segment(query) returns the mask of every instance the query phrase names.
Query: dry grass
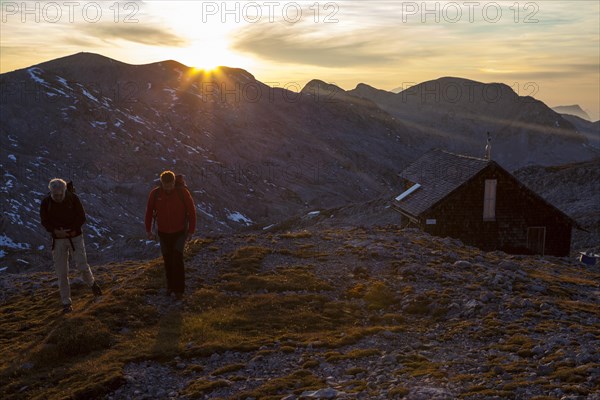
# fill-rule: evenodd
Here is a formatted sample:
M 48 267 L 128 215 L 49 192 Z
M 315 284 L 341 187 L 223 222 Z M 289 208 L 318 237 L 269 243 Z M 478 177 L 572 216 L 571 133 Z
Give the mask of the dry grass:
M 281 238 L 288 239 L 296 239 L 311 238 L 312 236 L 311 232 L 305 231 L 301 231 L 297 232 L 288 232 L 280 235 Z
M 333 289 L 330 284 L 316 277 L 313 271 L 315 267 L 309 266 L 301 267 L 281 267 L 271 272 L 250 275 L 238 273 L 227 273 L 220 276 L 223 281 L 219 286 L 220 289 L 228 291 L 245 292 L 253 292 L 264 291 L 273 292 L 302 291 L 306 290 L 314 292 Z
M 374 309 L 383 309 L 396 304 L 398 300 L 395 294 L 389 287 L 385 282 L 379 281 L 375 281 L 366 288 L 364 296 L 364 299 L 367 303 L 369 308 Z
M 305 391 L 322 388 L 325 382 L 316 376 L 311 371 L 305 370 L 298 370 L 287 376 L 282 377 L 270 380 L 265 383 L 257 389 L 242 392 L 236 395 L 235 399 L 243 400 L 248 398 L 267 399 L 280 399 L 283 393 L 287 393 L 291 389 L 292 392 L 297 395 Z
M 88 288 L 74 288 L 73 293 L 75 312 L 66 316 L 60 316 L 58 296 L 55 290 L 42 289 L 45 295 L 18 298 L 8 307 L 2 309 L 0 315 L 3 329 L 0 333 L 3 342 L 11 344 L 3 348 L 3 360 L 0 380 L 4 382 L 0 396 L 4 398 L 24 399 L 75 398 L 94 398 L 121 385 L 124 381 L 122 370 L 123 364 L 144 355 L 140 349 L 153 348 L 154 335 L 147 330 L 158 320 L 156 310 L 147 307 L 144 294 L 158 290 L 163 283 L 158 263 L 124 265 L 115 271 L 115 287 L 105 286 L 105 294 L 100 302 L 95 302 Z M 126 327 L 139 331 L 139 335 L 122 335 L 121 328 Z M 25 324 L 33 329 L 12 329 Z M 103 274 L 97 274 L 101 281 Z
M 225 366 L 224 366 L 212 372 L 211 375 L 216 376 L 228 374 L 232 372 L 235 372 L 243 369 L 247 366 L 244 364 L 230 364 Z
M 369 372 L 366 368 L 350 367 L 344 361 L 380 357 L 382 353 L 376 348 L 349 350 L 343 347 L 356 344 L 367 337 L 389 332 L 420 338 L 436 329 L 436 341 L 449 345 L 458 337 L 483 343 L 482 350 L 496 350 L 499 355 L 482 363 L 489 366 L 499 365 L 514 378 L 509 384 L 492 389 L 483 384 L 467 387 L 460 397 L 486 398 L 495 396 L 510 397 L 516 388 L 527 384 L 527 377 L 534 362 L 556 362 L 556 369 L 548 377 L 548 390 L 560 387 L 565 393 L 588 394 L 579 386 L 589 374 L 589 368 L 562 363 L 565 354 L 554 354 L 534 361 L 532 351 L 538 336 L 570 327 L 597 335 L 594 327 L 577 325 L 578 315 L 598 315 L 600 309 L 596 303 L 576 300 L 577 286 L 588 286 L 597 277 L 587 272 L 578 277 L 571 269 L 562 275 L 555 271 L 531 271 L 550 288 L 537 301 L 559 307 L 569 318 L 551 321 L 543 312 L 525 312 L 507 322 L 501 319 L 502 312 L 489 312 L 480 318 L 440 321 L 457 290 L 444 285 L 440 290 L 424 292 L 416 274 L 408 285 L 402 262 L 389 263 L 395 274 L 388 276 L 376 275 L 367 262 L 360 263 L 361 257 L 375 257 L 363 248 L 351 246 L 341 251 L 347 240 L 366 240 L 366 230 L 330 231 L 325 233 L 332 248 L 325 252 L 316 233 L 300 232 L 271 236 L 267 245 L 261 236 L 243 238 L 223 249 L 213 240 L 191 242 L 186 250 L 188 258 L 210 256 L 220 273 L 213 281 L 202 282 L 186 299 L 186 309 L 161 314 L 147 299 L 158 295 L 164 286 L 164 273 L 160 262 L 116 265 L 103 275 L 105 294 L 100 302 L 94 302 L 88 288 L 74 288 L 75 313 L 61 317 L 56 289 L 40 288 L 35 296 L 18 296 L 0 310 L 0 344 L 3 354 L 0 364 L 0 398 L 25 399 L 100 398 L 124 383 L 123 368 L 128 362 L 152 359 L 171 363 L 175 355 L 186 359 L 226 352 L 250 352 L 267 357 L 275 352 L 305 359 L 296 372 L 268 381 L 256 389 L 234 394 L 234 398 L 281 399 L 284 395 L 322 388 L 325 383 L 316 375 L 322 355 L 329 362 L 344 366 L 346 374 L 355 379 L 344 382 L 343 390 L 349 393 L 371 390 L 360 374 Z M 496 375 L 492 371 L 479 374 L 448 376 L 442 363 L 429 352 L 423 350 L 423 355 L 412 353 L 398 357 L 399 370 L 394 373 L 405 379 L 451 381 L 464 386 L 479 379 L 492 380 Z M 190 366 L 180 373 L 186 376 L 204 374 L 186 388 L 184 394 L 191 398 L 213 398 L 215 390 L 231 386 L 242 377 L 246 364 L 230 364 L 213 371 L 205 371 L 201 365 Z M 349 281 L 339 285 L 318 276 L 315 265 L 334 256 L 339 250 L 347 262 L 357 262 Z M 444 251 L 441 244 L 418 238 L 426 247 L 425 251 Z M 390 398 L 400 398 L 409 392 L 400 385 L 389 392 Z M 285 242 L 291 249 L 277 249 L 281 239 L 311 239 Z M 464 285 L 476 295 L 481 289 L 479 284 Z M 431 278 L 431 284 L 443 284 L 442 273 Z M 468 249 L 459 255 L 465 259 L 476 253 Z M 302 353 L 308 344 L 316 353 Z M 400 310 L 400 303 L 409 305 L 405 310 Z
M 184 390 L 184 394 L 192 398 L 204 398 L 205 395 L 215 390 L 216 389 L 230 386 L 229 382 L 225 380 L 219 380 L 213 381 L 202 379 L 194 381 Z
M 267 248 L 254 246 L 247 246 L 236 249 L 231 256 L 231 266 L 235 269 L 245 272 L 258 271 L 265 256 L 271 253 L 271 250 Z

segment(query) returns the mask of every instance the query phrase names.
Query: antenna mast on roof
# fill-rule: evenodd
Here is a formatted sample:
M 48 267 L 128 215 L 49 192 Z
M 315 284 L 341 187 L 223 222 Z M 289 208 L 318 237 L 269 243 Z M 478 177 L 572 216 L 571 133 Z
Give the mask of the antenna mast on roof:
M 485 147 L 485 159 L 487 160 L 491 160 L 491 139 L 490 134 L 491 133 L 487 132 L 487 143 Z

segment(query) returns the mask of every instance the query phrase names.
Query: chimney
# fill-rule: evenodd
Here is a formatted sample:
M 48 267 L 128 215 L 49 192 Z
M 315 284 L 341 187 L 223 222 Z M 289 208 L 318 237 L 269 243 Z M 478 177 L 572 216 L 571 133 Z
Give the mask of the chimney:
M 491 133 L 487 132 L 487 143 L 485 147 L 485 159 L 487 160 L 491 160 L 491 139 L 490 134 Z

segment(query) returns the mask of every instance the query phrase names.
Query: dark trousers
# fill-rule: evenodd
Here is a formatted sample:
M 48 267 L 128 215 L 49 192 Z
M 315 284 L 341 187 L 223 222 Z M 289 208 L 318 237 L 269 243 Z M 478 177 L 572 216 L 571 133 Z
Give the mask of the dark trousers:
M 160 245 L 163 258 L 166 276 L 167 288 L 167 292 L 173 292 L 177 294 L 183 294 L 185 287 L 185 275 L 183 257 L 183 252 L 185 243 L 186 231 L 174 233 L 167 233 L 157 232 L 160 239 Z

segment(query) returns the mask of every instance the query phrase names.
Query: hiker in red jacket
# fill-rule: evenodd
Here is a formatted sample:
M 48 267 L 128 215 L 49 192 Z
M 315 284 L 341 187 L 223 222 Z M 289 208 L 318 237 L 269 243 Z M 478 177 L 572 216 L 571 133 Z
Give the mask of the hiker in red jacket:
M 195 230 L 196 220 L 195 206 L 191 195 L 184 183 L 181 175 L 176 176 L 172 171 L 164 171 L 160 176 L 160 186 L 151 191 L 148 199 L 145 217 L 145 226 L 148 239 L 156 241 L 156 236 L 152 230 L 153 219 L 155 219 L 165 268 L 167 285 L 167 296 L 174 294 L 179 301 L 182 297 L 185 289 L 185 275 L 183 257 L 185 241 L 190 240 Z

